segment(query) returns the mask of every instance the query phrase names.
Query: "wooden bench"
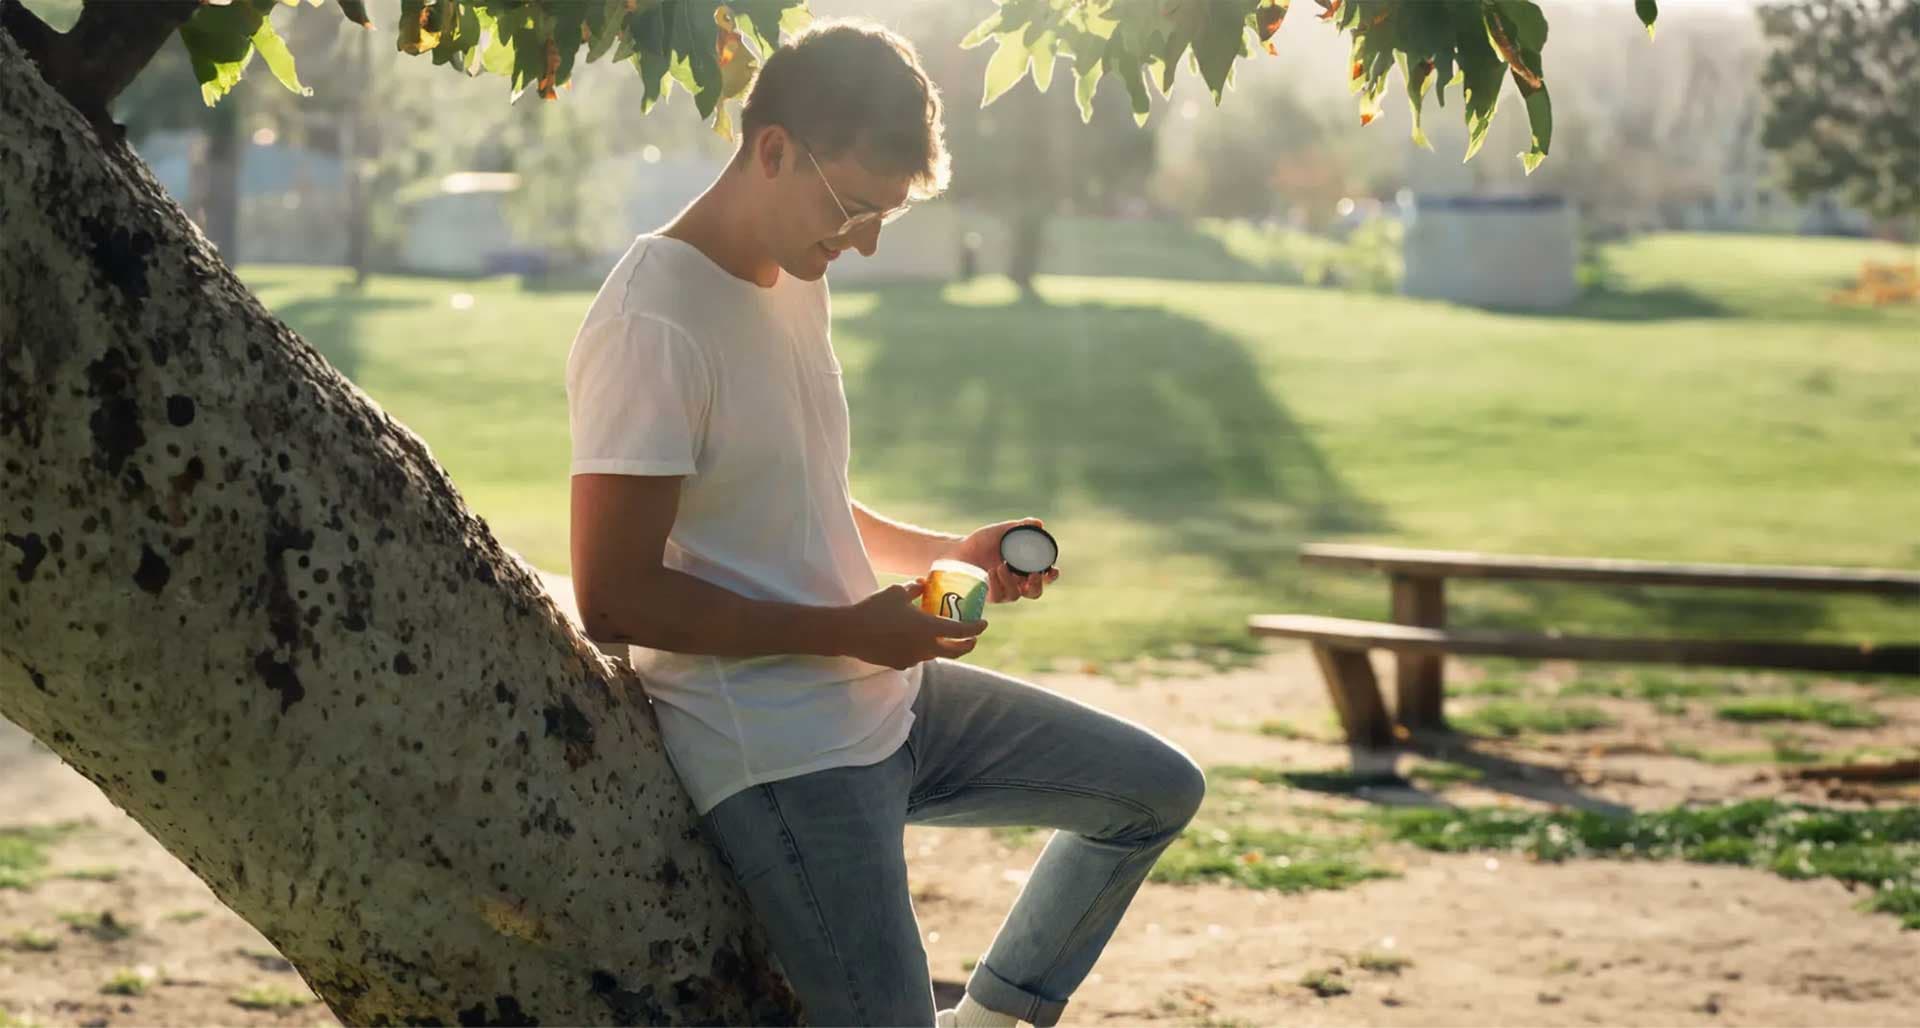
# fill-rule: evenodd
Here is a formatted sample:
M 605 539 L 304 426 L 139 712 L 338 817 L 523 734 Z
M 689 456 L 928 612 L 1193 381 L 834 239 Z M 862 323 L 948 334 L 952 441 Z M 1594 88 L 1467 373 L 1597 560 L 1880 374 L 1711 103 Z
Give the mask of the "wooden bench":
M 1448 578 L 1517 579 L 1612 584 L 1861 593 L 1920 601 L 1920 573 L 1883 569 L 1662 563 L 1645 561 L 1514 556 L 1359 545 L 1310 544 L 1299 551 L 1304 565 L 1383 571 L 1390 580 L 1392 623 L 1305 615 L 1255 615 L 1248 620 L 1253 635 L 1302 639 L 1310 643 L 1349 741 L 1358 751 L 1391 747 L 1399 733 L 1445 730 L 1442 667 L 1446 654 L 1809 670 L 1869 674 L 1920 675 L 1920 643 L 1889 645 L 1724 640 L 1588 637 L 1543 633 L 1447 629 L 1443 585 Z M 1389 718 L 1368 655 L 1377 648 L 1396 655 L 1396 706 Z

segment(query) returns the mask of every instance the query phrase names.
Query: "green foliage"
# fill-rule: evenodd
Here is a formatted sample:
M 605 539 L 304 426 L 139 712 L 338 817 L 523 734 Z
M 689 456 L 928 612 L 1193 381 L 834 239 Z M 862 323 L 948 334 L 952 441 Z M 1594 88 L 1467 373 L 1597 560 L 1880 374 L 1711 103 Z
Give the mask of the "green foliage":
M 1354 959 L 1355 965 L 1370 972 L 1398 975 L 1401 971 L 1413 965 L 1413 961 L 1407 957 L 1395 954 L 1376 952 L 1363 952 Z
M 468 77 L 491 73 L 507 78 L 513 99 L 529 89 L 550 101 L 569 83 L 579 58 L 630 62 L 646 84 L 643 113 L 677 86 L 693 96 L 701 119 L 713 118 L 717 132 L 731 134 L 731 118 L 722 103 L 742 96 L 760 59 L 811 19 L 802 0 L 738 0 L 730 5 L 701 0 L 402 0 L 396 17 L 396 49 L 411 55 L 430 54 L 433 63 Z M 207 103 L 214 104 L 237 84 L 257 51 L 286 88 L 304 95 L 292 55 L 274 28 L 269 15 L 281 1 L 295 6 L 299 0 L 236 0 L 228 5 L 203 5 L 180 31 Z M 375 26 L 360 0 L 338 0 L 343 16 L 371 31 Z
M 1322 998 L 1328 998 L 1349 994 L 1351 990 L 1338 967 L 1312 970 L 1304 974 L 1298 983 Z
M 118 971 L 103 984 L 100 990 L 103 994 L 128 996 L 132 997 L 144 995 L 150 982 L 147 976 L 131 969 L 123 969 Z
M 1581 678 L 1560 689 L 1559 696 L 1601 696 L 1624 699 L 1629 698 L 1655 703 L 1664 700 L 1706 698 L 1741 692 L 1741 686 L 1728 680 L 1686 678 L 1664 671 L 1635 671 L 1611 678 Z
M 1793 879 L 1824 877 L 1877 890 L 1867 908 L 1899 915 L 1907 927 L 1920 927 L 1915 890 L 1920 884 L 1920 807 L 1841 810 L 1755 800 L 1715 807 L 1687 807 L 1615 817 L 1589 812 L 1541 812 L 1504 809 L 1391 809 L 1375 814 L 1393 838 L 1433 851 L 1512 850 L 1543 861 L 1589 858 L 1673 859 L 1764 868 Z
M 1129 95 L 1136 119 L 1144 123 L 1151 107 L 1149 80 L 1168 96 L 1183 60 L 1201 79 L 1217 105 L 1231 82 L 1235 63 L 1272 39 L 1290 9 L 1289 0 L 1116 0 L 1088 3 L 1080 0 L 999 0 L 997 9 L 962 40 L 967 48 L 994 40 L 999 48 L 988 70 L 988 98 L 1002 94 L 1030 72 L 1043 90 L 1053 62 L 1065 58 L 1079 76 L 1078 95 L 1089 95 L 1101 79 L 1118 77 Z M 1552 132 L 1551 104 L 1540 72 L 1548 25 L 1538 6 L 1526 0 L 1319 0 L 1320 17 L 1351 38 L 1350 86 L 1359 99 L 1362 125 L 1375 119 L 1396 66 L 1409 97 L 1415 142 L 1428 146 L 1421 119 L 1424 100 L 1431 94 L 1444 105 L 1447 87 L 1459 78 L 1470 137 L 1468 156 L 1478 149 L 1494 113 L 1503 76 L 1510 73 L 1526 104 L 1533 145 L 1521 157 L 1529 172 L 1548 154 Z M 1656 11 L 1644 0 L 1636 10 L 1650 27 Z
M 0 889 L 29 889 L 39 881 L 47 861 L 46 849 L 79 827 L 73 823 L 49 826 L 0 828 Z
M 1407 771 L 1407 777 L 1429 788 L 1443 788 L 1447 785 L 1476 782 L 1485 778 L 1484 772 L 1476 768 L 1446 761 L 1420 761 Z
M 507 77 L 514 98 L 531 87 L 542 99 L 555 99 L 580 59 L 629 61 L 646 82 L 645 111 L 677 85 L 693 96 L 699 115 L 730 136 L 731 120 L 724 103 L 743 94 L 759 61 L 811 17 L 801 0 L 436 0 L 402 0 L 397 19 L 397 48 L 466 75 L 490 73 Z M 1153 89 L 1168 97 L 1183 63 L 1198 75 L 1217 105 L 1231 84 L 1237 62 L 1271 43 L 1291 7 L 1291 0 L 997 0 L 995 10 L 962 38 L 962 48 L 996 44 L 984 74 L 982 105 L 991 103 L 1028 77 L 1045 93 L 1061 60 L 1072 68 L 1082 119 L 1092 119 L 1092 98 L 1103 81 L 1118 81 L 1138 122 L 1147 120 Z M 1548 153 L 1552 132 L 1551 104 L 1541 73 L 1547 21 L 1533 0 L 1319 0 L 1320 19 L 1351 38 L 1351 80 L 1364 126 L 1375 118 L 1397 66 L 1413 113 L 1413 139 L 1427 146 L 1420 115 L 1428 94 L 1444 105 L 1448 86 L 1459 79 L 1470 136 L 1468 157 L 1479 148 L 1494 112 L 1503 77 L 1510 73 L 1526 104 L 1532 143 L 1521 159 L 1530 172 Z M 304 93 L 290 53 L 269 18 L 278 0 L 239 0 L 202 7 L 180 32 L 209 105 L 237 84 L 256 51 L 286 88 Z M 374 27 L 362 0 L 337 0 L 344 17 L 369 29 Z M 1636 12 L 1651 29 L 1656 12 L 1652 0 L 1636 0 Z
M 1850 729 L 1878 727 L 1886 722 L 1886 717 L 1873 709 L 1845 701 L 1804 696 L 1774 696 L 1745 699 L 1719 705 L 1716 713 L 1721 719 L 1744 722 L 1797 721 L 1819 723 L 1835 728 Z
M 1587 731 L 1612 725 L 1616 719 L 1596 708 L 1579 705 L 1543 705 L 1521 701 L 1497 700 L 1453 719 L 1455 727 L 1464 732 L 1486 736 L 1514 737 L 1526 733 L 1549 734 L 1566 734 Z
M 1308 835 L 1236 825 L 1229 827 L 1190 826 L 1165 852 L 1152 870 L 1149 880 L 1163 882 L 1223 881 L 1249 888 L 1291 893 L 1304 891 L 1343 889 L 1367 880 L 1394 876 L 1391 871 L 1365 863 L 1359 840 Z
M 1789 190 L 1803 199 L 1825 191 L 1839 192 L 1848 202 L 1883 218 L 1920 216 L 1920 175 L 1914 174 L 1920 149 L 1920 91 L 1920 5 L 1910 0 L 1790 0 L 1761 7 L 1761 24 L 1772 48 L 1762 73 L 1762 88 L 1770 100 L 1762 127 L 1762 144 L 1781 155 Z
M 69 911 L 57 915 L 62 922 L 67 924 L 75 931 L 85 933 L 98 941 L 108 943 L 120 941 L 131 936 L 135 930 L 117 919 L 111 911 Z
M 10 940 L 11 947 L 21 952 L 43 953 L 58 950 L 59 943 L 57 939 L 44 933 L 30 929 L 24 929 L 15 933 Z

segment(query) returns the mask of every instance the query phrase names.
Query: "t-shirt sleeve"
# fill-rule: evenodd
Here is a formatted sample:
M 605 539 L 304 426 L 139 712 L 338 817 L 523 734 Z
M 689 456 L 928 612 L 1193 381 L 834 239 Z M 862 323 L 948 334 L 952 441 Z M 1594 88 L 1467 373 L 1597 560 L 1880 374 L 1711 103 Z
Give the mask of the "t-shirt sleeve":
M 607 319 L 583 329 L 569 353 L 566 376 L 572 449 L 571 474 L 690 475 L 695 474 L 712 400 L 712 376 L 702 353 L 682 330 L 668 322 L 646 317 L 621 316 Z

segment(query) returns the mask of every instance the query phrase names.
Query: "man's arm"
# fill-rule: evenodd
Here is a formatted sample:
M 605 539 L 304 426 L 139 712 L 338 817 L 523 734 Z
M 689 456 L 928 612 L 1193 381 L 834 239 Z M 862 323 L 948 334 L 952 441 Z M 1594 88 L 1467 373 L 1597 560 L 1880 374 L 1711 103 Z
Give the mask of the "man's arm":
M 677 513 L 681 479 L 677 476 L 581 474 L 571 477 L 571 555 L 576 600 L 588 637 L 598 642 L 621 642 L 677 652 L 733 656 L 796 654 L 855 657 L 876 664 L 903 668 L 936 657 L 958 657 L 970 651 L 985 621 L 960 623 L 926 614 L 909 603 L 919 586 L 894 586 L 852 606 L 816 606 L 750 599 L 662 564 L 664 545 Z
M 854 500 L 851 505 L 855 521 L 863 543 L 876 570 L 883 573 L 910 576 L 925 575 L 933 562 L 952 550 L 964 537 L 934 531 L 891 519 Z

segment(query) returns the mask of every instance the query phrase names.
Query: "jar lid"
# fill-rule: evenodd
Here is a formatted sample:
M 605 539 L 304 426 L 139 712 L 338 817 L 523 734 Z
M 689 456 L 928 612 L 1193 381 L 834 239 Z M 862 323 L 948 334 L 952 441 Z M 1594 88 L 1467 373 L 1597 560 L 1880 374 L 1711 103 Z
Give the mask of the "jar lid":
M 999 547 L 1002 558 L 1014 572 L 1024 575 L 1043 573 L 1051 569 L 1057 561 L 1059 551 L 1057 541 L 1041 527 L 1030 525 L 1019 525 L 1003 533 Z

